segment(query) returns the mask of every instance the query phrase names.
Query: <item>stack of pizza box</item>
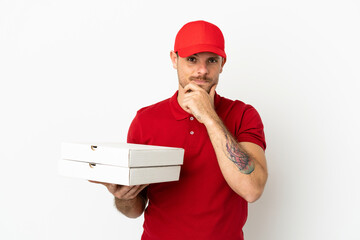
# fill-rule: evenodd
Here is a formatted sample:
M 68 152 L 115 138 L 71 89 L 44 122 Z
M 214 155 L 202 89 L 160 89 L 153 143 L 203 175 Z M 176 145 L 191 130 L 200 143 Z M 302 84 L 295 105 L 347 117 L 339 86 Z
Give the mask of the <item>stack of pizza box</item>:
M 174 181 L 179 180 L 181 166 L 183 163 L 184 149 L 160 146 L 156 146 L 122 143 L 84 143 L 66 142 L 62 144 L 62 156 L 59 162 L 58 169 L 60 175 L 102 182 L 112 183 L 129 186 L 154 183 Z

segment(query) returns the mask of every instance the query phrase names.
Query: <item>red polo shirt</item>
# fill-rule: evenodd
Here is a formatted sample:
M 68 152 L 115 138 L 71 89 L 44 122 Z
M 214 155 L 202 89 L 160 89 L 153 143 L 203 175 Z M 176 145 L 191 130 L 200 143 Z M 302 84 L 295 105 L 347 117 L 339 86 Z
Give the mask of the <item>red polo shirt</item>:
M 130 127 L 128 134 L 128 142 L 133 143 L 185 148 L 184 164 L 181 169 L 180 180 L 175 182 L 152 184 L 147 188 L 149 203 L 144 214 L 144 231 L 141 240 L 186 240 L 190 239 L 203 240 L 243 240 L 242 228 L 247 218 L 247 202 L 230 188 L 223 177 L 218 164 L 214 150 L 204 125 L 182 109 L 177 100 L 177 91 L 171 98 L 139 110 Z M 266 146 L 262 122 L 258 113 L 253 107 L 242 102 L 229 100 L 216 94 L 214 101 L 215 109 L 227 128 L 239 142 L 253 142 L 265 149 Z

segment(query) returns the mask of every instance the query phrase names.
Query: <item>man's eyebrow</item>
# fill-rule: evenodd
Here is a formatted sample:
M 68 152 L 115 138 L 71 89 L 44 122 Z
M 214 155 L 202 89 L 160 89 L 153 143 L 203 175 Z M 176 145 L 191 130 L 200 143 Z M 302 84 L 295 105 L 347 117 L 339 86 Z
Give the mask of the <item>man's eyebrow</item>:
M 210 57 L 207 59 L 211 59 L 220 60 L 221 58 L 221 57 L 217 55 L 215 56 Z

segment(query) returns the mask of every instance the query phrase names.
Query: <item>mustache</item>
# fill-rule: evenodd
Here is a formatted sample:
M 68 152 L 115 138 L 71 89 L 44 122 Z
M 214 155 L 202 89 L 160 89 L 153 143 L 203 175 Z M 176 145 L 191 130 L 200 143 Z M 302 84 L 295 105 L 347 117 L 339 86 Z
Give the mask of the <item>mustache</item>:
M 193 76 L 188 79 L 190 80 L 198 80 L 207 81 L 211 81 L 213 80 L 205 76 Z

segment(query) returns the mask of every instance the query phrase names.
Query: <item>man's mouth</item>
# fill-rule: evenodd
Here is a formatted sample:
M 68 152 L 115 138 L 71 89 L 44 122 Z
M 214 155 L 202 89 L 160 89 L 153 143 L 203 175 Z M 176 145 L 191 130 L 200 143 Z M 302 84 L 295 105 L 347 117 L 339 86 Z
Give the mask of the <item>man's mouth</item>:
M 196 80 L 192 80 L 197 84 L 204 84 L 208 83 L 208 81 L 199 79 L 194 79 Z
M 201 84 L 199 85 L 208 83 L 212 80 L 206 78 L 191 78 L 189 79 L 197 84 Z

